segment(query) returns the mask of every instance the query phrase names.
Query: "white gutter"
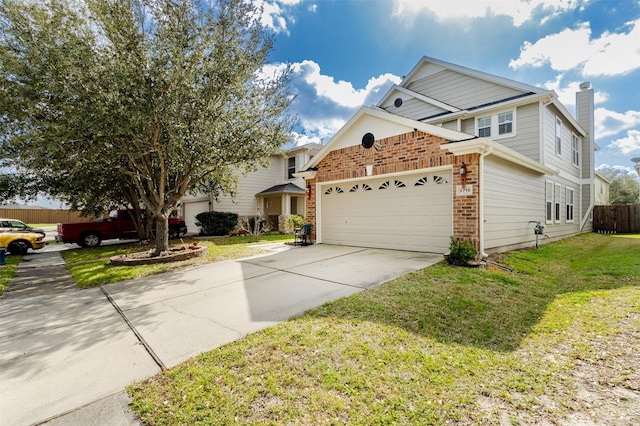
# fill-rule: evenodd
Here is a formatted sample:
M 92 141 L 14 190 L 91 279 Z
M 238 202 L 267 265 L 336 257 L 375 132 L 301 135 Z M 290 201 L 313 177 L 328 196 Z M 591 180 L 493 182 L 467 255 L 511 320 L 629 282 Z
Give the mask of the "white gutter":
M 479 227 L 479 251 L 482 257 L 487 259 L 488 255 L 485 251 L 485 237 L 484 233 L 485 229 L 484 208 L 484 157 L 492 153 L 493 147 L 489 145 L 485 149 L 479 156 Z

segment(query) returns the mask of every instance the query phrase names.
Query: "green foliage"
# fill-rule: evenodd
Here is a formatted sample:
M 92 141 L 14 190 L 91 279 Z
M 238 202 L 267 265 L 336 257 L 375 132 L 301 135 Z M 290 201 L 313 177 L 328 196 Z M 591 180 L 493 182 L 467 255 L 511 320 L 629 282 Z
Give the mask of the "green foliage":
M 451 263 L 460 264 L 465 264 L 471 260 L 476 258 L 477 252 L 473 244 L 469 240 L 463 239 L 459 239 L 457 240 L 451 237 L 450 250 L 448 258 Z
M 228 235 L 233 229 L 237 227 L 238 221 L 238 214 L 229 212 L 215 212 L 203 212 L 196 215 L 196 224 L 200 229 L 200 235 L 206 235 L 219 236 Z
M 301 227 L 305 222 L 304 223 L 304 218 L 298 215 L 293 214 L 288 216 L 285 222 L 285 226 L 287 230 L 287 232 L 291 233 L 292 232 L 296 229 Z
M 639 200 L 640 182 L 637 173 L 617 168 L 609 168 L 598 169 L 598 171 L 603 177 L 609 181 L 609 204 L 630 204 L 637 203 Z
M 259 7 L 251 0 L 161 0 L 107 1 L 103 0 L 27 2 L 19 0 L 3 0 L 0 4 L 0 128 L 7 160 L 34 183 L 33 188 L 47 192 L 76 206 L 94 209 L 110 204 L 144 205 L 160 221 L 169 215 L 186 192 L 233 192 L 236 183 L 235 172 L 251 170 L 289 141 L 294 119 L 286 114 L 292 98 L 287 88 L 289 68 L 267 75 L 263 72 L 274 41 L 259 22 Z M 157 232 L 157 250 L 164 251 L 168 243 L 166 232 Z

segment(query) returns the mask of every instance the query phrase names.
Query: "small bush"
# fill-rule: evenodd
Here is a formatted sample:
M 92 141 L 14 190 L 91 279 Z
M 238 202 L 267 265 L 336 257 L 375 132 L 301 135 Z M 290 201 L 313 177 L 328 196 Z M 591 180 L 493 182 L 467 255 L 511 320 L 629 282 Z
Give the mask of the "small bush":
M 196 224 L 200 229 L 200 235 L 220 236 L 227 235 L 237 226 L 238 220 L 238 214 L 229 212 L 204 212 L 196 215 Z
M 451 237 L 450 251 L 448 257 L 449 263 L 456 264 L 465 264 L 476 257 L 477 253 L 475 247 L 469 240 L 463 239 L 459 239 L 457 240 Z
M 293 233 L 295 229 L 300 228 L 304 223 L 304 218 L 298 215 L 293 214 L 288 216 L 285 222 L 285 232 L 288 233 Z

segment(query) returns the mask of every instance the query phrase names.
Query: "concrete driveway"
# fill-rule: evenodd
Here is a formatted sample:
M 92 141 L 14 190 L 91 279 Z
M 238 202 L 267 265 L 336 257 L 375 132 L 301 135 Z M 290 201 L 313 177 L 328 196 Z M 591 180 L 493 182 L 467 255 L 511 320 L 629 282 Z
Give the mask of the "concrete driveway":
M 325 245 L 293 247 L 280 244 L 272 246 L 273 252 L 267 255 L 239 260 L 218 262 L 181 271 L 117 283 L 82 291 L 71 289 L 29 297 L 7 297 L 0 300 L 0 425 L 31 424 L 53 419 L 52 424 L 136 424 L 137 420 L 126 409 L 128 400 L 122 389 L 133 381 L 140 380 L 218 346 L 300 314 L 323 303 L 356 293 L 406 273 L 427 267 L 441 260 L 442 255 Z M 47 269 L 46 262 L 40 266 L 22 270 L 19 275 L 32 274 L 34 280 Z M 61 259 L 50 253 L 52 264 Z

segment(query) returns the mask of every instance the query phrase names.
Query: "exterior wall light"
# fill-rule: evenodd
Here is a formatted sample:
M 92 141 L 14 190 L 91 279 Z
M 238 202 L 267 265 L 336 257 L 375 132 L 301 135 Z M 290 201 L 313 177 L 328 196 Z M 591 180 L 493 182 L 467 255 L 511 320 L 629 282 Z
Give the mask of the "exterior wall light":
M 460 167 L 459 170 L 459 174 L 461 175 L 462 181 L 462 185 L 466 185 L 467 169 L 465 163 L 463 162 Z

